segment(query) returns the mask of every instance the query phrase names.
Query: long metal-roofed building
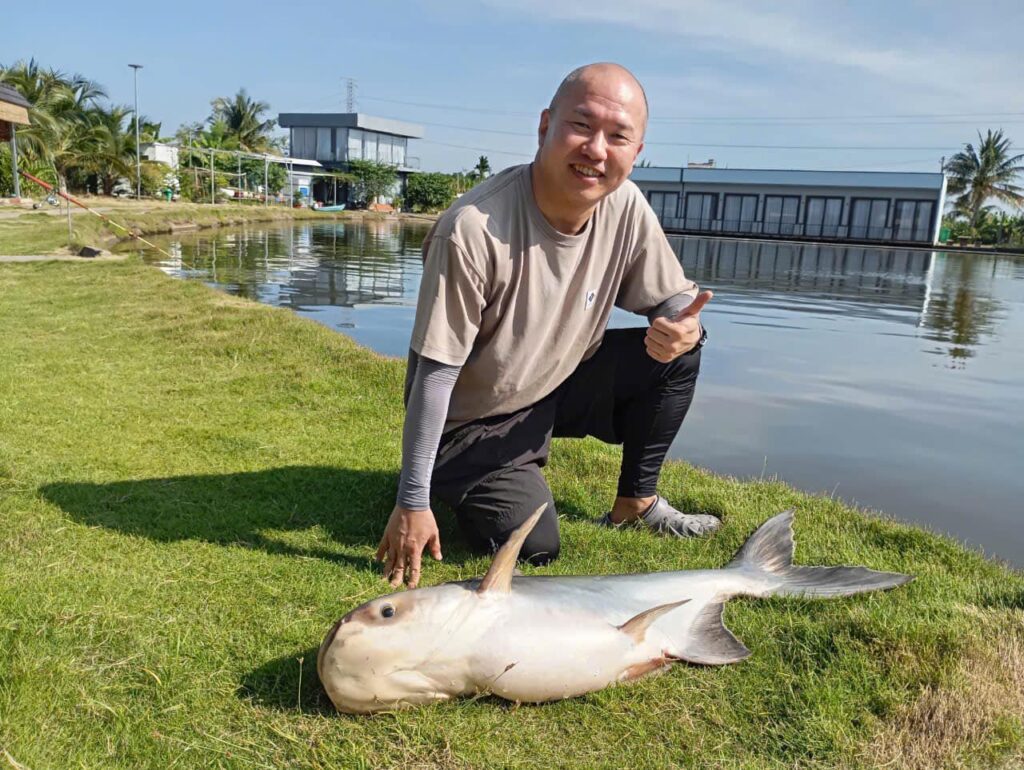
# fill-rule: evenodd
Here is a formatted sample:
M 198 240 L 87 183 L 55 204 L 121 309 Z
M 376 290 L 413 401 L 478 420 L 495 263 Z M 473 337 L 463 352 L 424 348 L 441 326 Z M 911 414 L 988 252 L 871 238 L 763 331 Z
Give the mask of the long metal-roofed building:
M 630 178 L 641 188 L 667 232 L 831 241 L 918 244 L 937 244 L 947 184 L 943 173 L 735 169 L 713 168 L 635 167 Z
M 324 168 L 334 171 L 346 171 L 350 160 L 371 160 L 394 166 L 399 176 L 400 194 L 404 195 L 407 177 L 419 170 L 419 158 L 408 155 L 408 139 L 423 138 L 423 128 L 416 124 L 359 113 L 281 113 L 278 117 L 279 126 L 289 129 L 289 153 L 291 157 L 318 161 Z M 319 200 L 329 198 L 328 181 L 314 183 L 313 195 Z M 324 190 L 317 189 L 322 183 Z

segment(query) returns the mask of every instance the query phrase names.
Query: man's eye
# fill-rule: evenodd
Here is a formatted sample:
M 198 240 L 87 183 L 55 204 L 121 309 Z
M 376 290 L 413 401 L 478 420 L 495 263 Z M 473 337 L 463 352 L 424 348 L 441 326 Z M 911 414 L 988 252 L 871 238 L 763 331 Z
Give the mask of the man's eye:
M 384 605 L 381 609 L 381 613 L 382 617 L 386 618 L 390 618 L 394 616 L 395 612 L 395 608 L 391 605 Z

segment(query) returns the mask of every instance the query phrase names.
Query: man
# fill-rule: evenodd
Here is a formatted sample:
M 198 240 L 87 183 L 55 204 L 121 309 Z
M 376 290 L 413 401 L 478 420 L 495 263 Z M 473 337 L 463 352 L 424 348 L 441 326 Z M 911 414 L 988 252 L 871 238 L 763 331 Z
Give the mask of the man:
M 430 492 L 451 506 L 472 547 L 494 550 L 543 502 L 549 507 L 522 547 L 521 558 L 543 564 L 559 555 L 559 534 L 553 498 L 540 469 L 546 463 L 551 436 L 592 436 L 624 446 L 617 496 L 601 523 L 612 527 L 639 521 L 659 532 L 679 536 L 705 535 L 720 524 L 714 516 L 681 514 L 654 491 L 662 464 L 692 399 L 704 336 L 698 312 L 711 297 L 686 278 L 651 208 L 628 177 L 641 150 L 648 117 L 645 92 L 634 76 L 619 65 L 603 63 L 581 67 L 566 77 L 539 121 L 539 149 L 532 164 L 506 170 L 474 188 L 441 216 L 424 241 L 424 270 L 412 338 L 406 386 L 407 415 L 403 435 L 403 464 L 398 496 L 377 554 L 392 585 L 418 585 L 423 548 L 440 560 L 440 538 L 430 503 Z M 613 305 L 649 316 L 648 329 L 605 330 Z

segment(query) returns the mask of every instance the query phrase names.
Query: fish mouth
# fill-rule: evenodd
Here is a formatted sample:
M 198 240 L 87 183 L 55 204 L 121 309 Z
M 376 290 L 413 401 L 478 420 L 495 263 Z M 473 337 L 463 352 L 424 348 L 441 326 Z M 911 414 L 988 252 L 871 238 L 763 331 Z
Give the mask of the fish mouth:
M 337 634 L 342 625 L 347 621 L 348 614 L 337 621 L 327 634 L 318 651 L 317 660 L 317 667 L 318 673 L 322 680 L 322 664 L 324 656 L 334 641 Z

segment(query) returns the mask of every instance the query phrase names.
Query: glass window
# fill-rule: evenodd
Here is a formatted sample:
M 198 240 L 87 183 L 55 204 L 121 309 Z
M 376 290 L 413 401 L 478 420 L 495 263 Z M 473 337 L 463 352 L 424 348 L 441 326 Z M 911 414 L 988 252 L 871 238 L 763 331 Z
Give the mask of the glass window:
M 371 132 L 363 131 L 363 158 L 367 160 L 374 161 L 378 161 L 378 134 Z
M 394 137 L 393 158 L 393 162 L 400 167 L 405 165 L 407 139 L 403 137 Z
M 919 201 L 901 200 L 896 202 L 893 230 L 894 239 L 906 241 L 928 241 L 930 236 L 933 205 L 932 201 Z
M 363 159 L 363 131 L 358 129 L 349 129 L 348 134 L 348 156 L 347 160 L 356 160 Z
M 379 148 L 379 158 L 382 163 L 391 164 L 393 163 L 393 138 L 389 136 L 383 135 L 380 137 Z
M 836 197 L 807 197 L 804 234 L 814 237 L 818 236 L 831 237 L 837 237 L 841 223 L 843 204 L 843 199 Z
M 713 194 L 701 193 L 686 193 L 685 225 L 686 229 L 695 229 L 706 230 L 711 228 L 711 223 L 715 216 L 715 205 L 717 196 Z
M 314 159 L 319 160 L 331 160 L 331 128 L 317 127 L 316 132 L 315 141 L 316 143 Z
M 307 128 L 299 127 L 291 129 L 290 153 L 292 157 L 311 159 L 315 159 L 316 145 L 316 128 Z
M 726 194 L 724 200 L 724 205 L 722 229 L 731 232 L 753 232 L 756 216 L 758 196 L 753 195 Z
M 794 234 L 798 217 L 800 200 L 799 196 L 765 196 L 764 227 L 763 232 L 771 234 Z
M 653 191 L 649 193 L 649 199 L 651 206 L 659 220 L 663 226 L 673 226 L 669 221 L 677 218 L 677 213 L 679 194 L 674 192 Z
M 889 199 L 854 199 L 851 204 L 851 209 L 849 229 L 849 237 L 865 239 L 881 239 L 886 237 Z
M 348 129 L 344 128 L 335 128 L 336 136 L 336 147 L 335 160 L 344 161 L 347 159 L 348 142 Z

